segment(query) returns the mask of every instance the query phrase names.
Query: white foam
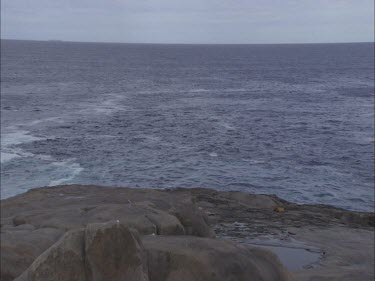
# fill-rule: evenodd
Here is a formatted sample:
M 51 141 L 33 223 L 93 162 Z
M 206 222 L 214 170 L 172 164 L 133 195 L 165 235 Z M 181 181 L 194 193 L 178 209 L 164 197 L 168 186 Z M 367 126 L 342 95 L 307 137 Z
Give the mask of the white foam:
M 43 160 L 51 160 L 51 157 L 47 155 L 35 155 L 31 153 L 25 152 L 22 149 L 14 147 L 20 144 L 33 142 L 36 141 L 45 139 L 31 135 L 29 131 L 16 129 L 20 126 L 31 126 L 36 125 L 40 123 L 53 121 L 54 122 L 62 122 L 59 117 L 45 118 L 47 119 L 36 120 L 26 123 L 18 124 L 14 126 L 10 126 L 4 129 L 1 134 L 1 163 L 7 162 L 15 158 L 22 157 L 36 157 Z
M 70 160 L 59 162 L 55 162 L 51 164 L 55 166 L 56 166 L 60 169 L 61 169 L 63 174 L 65 174 L 61 178 L 53 180 L 49 182 L 48 186 L 54 186 L 69 182 L 82 172 L 85 169 L 81 167 L 79 163 L 73 163 L 74 159 L 68 159 Z
M 28 131 L 20 130 L 18 130 L 18 131 L 6 133 L 2 133 L 1 136 L 1 146 L 4 147 L 22 144 L 22 143 L 26 143 L 33 142 L 38 140 L 42 140 L 43 138 L 36 137 L 32 135 L 30 135 Z
M 364 143 L 371 143 L 375 142 L 375 138 L 373 137 L 364 137 L 363 140 Z
M 228 130 L 236 130 L 234 129 L 236 128 L 231 125 L 225 122 L 221 122 L 218 124 Z
M 44 138 L 37 137 L 29 134 L 29 132 L 24 130 L 16 130 L 15 127 L 9 127 L 3 130 L 7 130 L 10 132 L 2 132 L 1 137 L 1 163 L 7 162 L 15 158 L 22 157 L 29 157 L 34 156 L 34 154 L 26 152 L 19 148 L 13 147 L 20 144 L 33 142 L 38 140 L 42 140 Z
M 84 109 L 80 111 L 82 112 L 93 113 L 97 113 L 101 114 L 110 115 L 116 112 L 125 111 L 129 110 L 128 106 L 122 104 L 121 102 L 124 98 L 124 96 L 112 94 L 113 95 L 109 95 L 106 100 L 94 101 L 89 102 L 81 105 Z
M 266 162 L 262 160 L 260 160 L 248 159 L 244 158 L 243 157 L 242 161 L 249 162 L 252 164 L 262 164 Z
M 144 137 L 147 141 L 152 142 L 158 142 L 162 139 L 160 137 L 152 135 L 142 135 L 142 137 Z
M 212 92 L 212 90 L 206 89 L 193 89 L 188 92 L 190 92 L 194 93 L 207 92 Z
M 251 88 L 252 90 L 251 86 L 246 88 L 232 88 L 217 90 L 219 89 L 205 89 L 201 88 L 193 89 L 176 89 L 172 90 L 168 89 L 162 90 L 153 90 L 139 91 L 136 93 L 141 94 L 157 94 L 176 93 L 187 93 L 185 92 L 192 93 L 211 93 L 220 92 L 224 93 L 237 92 L 248 92 Z
M 218 154 L 214 152 L 213 152 L 209 154 L 209 156 L 214 157 L 218 157 Z
M 32 121 L 28 123 L 22 124 L 18 124 L 19 126 L 30 125 L 28 126 L 33 126 L 41 123 L 50 122 L 56 122 L 61 123 L 65 122 L 60 118 L 62 117 L 51 117 L 49 118 L 41 119 Z
M 19 155 L 15 153 L 3 152 L 1 152 L 1 163 L 4 163 L 13 159 L 19 157 Z

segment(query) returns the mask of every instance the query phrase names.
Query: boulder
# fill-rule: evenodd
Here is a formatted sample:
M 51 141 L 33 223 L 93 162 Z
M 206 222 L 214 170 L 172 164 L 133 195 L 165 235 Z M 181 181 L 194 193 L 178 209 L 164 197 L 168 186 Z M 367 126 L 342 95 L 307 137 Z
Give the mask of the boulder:
M 142 243 L 137 232 L 128 228 L 116 221 L 117 222 L 100 223 L 90 224 L 84 229 L 80 229 L 68 231 L 62 238 L 42 254 L 32 263 L 28 269 L 15 279 L 17 281 L 113 281 L 119 280 L 136 281 L 148 281 L 146 264 L 143 255 Z
M 174 214 L 179 220 L 183 226 L 185 230 L 185 235 L 191 235 L 201 237 L 213 237 L 214 235 L 210 228 L 206 214 L 196 207 L 196 205 L 192 203 L 188 204 L 183 204 L 179 206 L 174 212 Z
M 31 265 L 22 275 L 15 279 L 15 281 L 61 281 L 65 280 L 74 281 L 87 281 L 84 264 L 84 250 L 83 246 L 84 240 L 84 231 L 81 229 L 77 230 L 73 230 L 68 232 L 57 242 L 37 258 Z
M 156 233 L 154 234 L 163 235 L 184 235 L 185 231 L 184 227 L 181 223 L 176 216 L 167 213 L 163 211 L 156 211 L 156 209 L 153 213 L 147 214 L 147 218 L 156 226 Z
M 68 231 L 65 235 L 36 259 L 25 272 L 14 280 L 19 281 L 130 281 L 249 281 L 253 280 L 262 281 L 284 281 L 291 280 L 288 274 L 278 260 L 272 253 L 265 250 L 240 245 L 224 240 L 181 235 L 179 236 L 147 235 L 141 239 L 137 231 L 131 229 L 117 221 L 112 221 L 107 223 L 98 223 L 90 224 L 85 228 Z
M 85 249 L 87 276 L 89 281 L 113 281 L 117 280 L 138 281 L 148 281 L 147 275 L 147 271 L 143 263 L 142 256 L 142 245 L 137 232 L 129 229 L 118 222 L 110 222 L 103 224 L 92 224 L 88 225 L 85 231 Z
M 1 272 L 0 279 L 3 281 L 8 281 L 12 280 L 26 270 L 35 259 L 56 242 L 64 233 L 62 230 L 50 228 L 36 229 L 36 231 L 32 225 L 23 224 L 16 227 L 10 225 L 6 225 L 1 228 L 1 246 L 0 255 L 1 263 Z
M 12 226 L 18 226 L 28 224 L 32 225 L 37 228 L 57 228 L 65 231 L 84 227 L 90 223 L 103 223 L 113 220 L 117 220 L 131 228 L 135 228 L 142 234 L 150 234 L 154 233 L 180 235 L 185 233 L 184 228 L 179 221 L 174 215 L 162 210 L 158 210 L 146 204 L 131 204 L 125 201 L 124 204 L 98 204 L 94 205 L 76 204 L 58 206 L 52 211 L 48 211 L 44 212 L 32 210 L 13 217 Z
M 151 281 L 243 281 L 285 281 L 292 280 L 289 274 L 284 268 L 276 256 L 269 251 L 257 248 L 253 248 L 243 245 L 239 245 L 224 240 L 186 236 L 145 236 L 143 240 L 144 247 L 147 255 L 149 279 Z

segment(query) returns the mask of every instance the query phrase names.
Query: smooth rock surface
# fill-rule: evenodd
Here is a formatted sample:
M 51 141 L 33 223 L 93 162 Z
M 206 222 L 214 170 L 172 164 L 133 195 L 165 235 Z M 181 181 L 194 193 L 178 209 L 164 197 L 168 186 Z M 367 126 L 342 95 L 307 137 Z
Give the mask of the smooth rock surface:
M 283 281 L 292 280 L 289 274 L 283 267 L 278 259 L 271 252 L 256 248 L 251 248 L 244 245 L 239 245 L 227 241 L 215 239 L 179 236 L 147 236 L 143 240 L 147 255 L 149 275 L 150 280 L 155 281 L 175 281 L 179 280 L 194 281 L 220 281 L 224 280 L 239 281 L 244 280 L 271 281 Z
M 175 281 L 179 280 L 194 281 L 256 281 L 287 281 L 293 280 L 275 255 L 268 251 L 243 245 L 238 245 L 230 241 L 208 238 L 200 238 L 192 236 L 181 236 L 148 235 L 141 239 L 136 231 L 130 229 L 116 221 L 114 222 L 89 224 L 85 229 L 70 230 L 58 241 L 35 260 L 25 272 L 14 280 L 19 281 L 130 281 Z
M 72 230 L 66 233 L 60 240 L 39 256 L 21 276 L 15 279 L 15 281 L 60 281 L 64 280 L 75 281 L 88 281 L 86 277 L 84 261 L 85 256 L 83 247 L 84 243 L 84 232 L 81 228 L 77 230 Z
M 116 280 L 143 281 L 148 281 L 147 274 L 147 268 L 143 265 L 147 262 L 143 258 L 143 248 L 138 233 L 129 229 L 118 222 L 111 222 L 103 224 L 97 223 L 88 225 L 85 230 L 85 256 L 87 279 L 91 281 L 112 281 Z
M 42 228 L 34 230 L 33 226 L 24 224 L 16 227 L 11 225 L 7 225 L 1 228 L 1 249 L 0 253 L 1 265 L 1 281 L 8 281 L 12 280 L 19 275 L 40 255 L 51 246 L 64 234 L 63 230 L 51 228 Z
M 38 257 L 22 275 L 15 279 L 18 281 L 92 281 L 113 281 L 117 280 L 140 281 L 148 281 L 146 264 L 148 262 L 144 259 L 142 243 L 138 233 L 117 222 L 109 222 L 107 223 L 100 223 L 90 224 L 84 229 L 70 230 L 58 241 Z

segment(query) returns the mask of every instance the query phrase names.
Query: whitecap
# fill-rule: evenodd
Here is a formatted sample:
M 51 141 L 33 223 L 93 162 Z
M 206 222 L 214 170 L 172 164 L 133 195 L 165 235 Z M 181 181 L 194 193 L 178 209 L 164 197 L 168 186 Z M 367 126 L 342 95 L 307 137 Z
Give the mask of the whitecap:
M 73 163 L 74 159 L 68 159 L 68 160 L 60 162 L 55 162 L 50 165 L 58 166 L 58 167 L 61 171 L 62 176 L 59 178 L 50 181 L 48 185 L 49 186 L 53 186 L 60 185 L 64 183 L 66 183 L 72 180 L 84 170 L 85 169 L 81 167 L 79 163 Z
M 2 147 L 6 147 L 16 145 L 20 145 L 18 144 L 33 142 L 38 140 L 42 140 L 44 138 L 37 137 L 32 135 L 31 136 L 29 131 L 20 130 L 12 132 L 6 133 L 2 132 L 1 137 L 1 145 Z
M 225 122 L 221 122 L 218 124 L 228 130 L 236 130 L 234 129 L 236 128 L 231 125 Z
M 24 125 L 32 126 L 37 125 L 41 123 L 54 122 L 60 123 L 64 123 L 64 122 L 61 117 L 49 117 L 51 118 L 40 119 L 32 121 L 28 123 L 22 124 L 18 124 L 18 126 L 26 126 Z
M 35 154 L 23 151 L 22 149 L 16 148 L 12 148 L 10 149 L 5 149 L 5 150 L 1 152 L 1 162 L 2 164 L 11 160 L 15 158 L 24 157 L 34 157 L 35 155 Z
M 4 163 L 9 161 L 15 158 L 19 157 L 19 155 L 15 153 L 3 152 L 1 152 L 1 163 Z
M 192 93 L 209 92 L 212 92 L 212 90 L 206 89 L 193 89 L 191 90 L 188 91 Z
M 243 158 L 242 161 L 249 162 L 252 164 L 262 164 L 266 162 L 262 160 L 256 160 Z
M 10 161 L 15 158 L 22 157 L 29 157 L 34 156 L 34 154 L 26 152 L 19 148 L 15 147 L 16 146 L 24 143 L 28 143 L 44 139 L 42 138 L 31 135 L 29 131 L 21 130 L 17 130 L 13 127 L 8 127 L 4 131 L 7 129 L 11 131 L 7 132 L 1 132 L 1 163 L 4 163 Z
M 79 106 L 84 108 L 80 112 L 96 113 L 108 115 L 110 115 L 117 112 L 130 110 L 130 108 L 122 103 L 122 102 L 125 98 L 123 95 L 111 94 L 104 97 L 104 100 L 96 100 L 88 102 L 85 102 Z

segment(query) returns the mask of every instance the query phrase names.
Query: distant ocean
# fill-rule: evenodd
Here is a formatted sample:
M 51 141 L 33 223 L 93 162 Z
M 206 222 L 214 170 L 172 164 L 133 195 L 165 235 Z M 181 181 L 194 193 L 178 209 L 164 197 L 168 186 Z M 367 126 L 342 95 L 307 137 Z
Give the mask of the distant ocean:
M 71 183 L 154 188 L 198 187 L 272 194 L 297 203 L 323 203 L 354 210 L 374 210 L 374 44 L 238 45 L 158 45 L 19 41 L 1 40 L 1 197 L 6 198 L 36 187 Z

